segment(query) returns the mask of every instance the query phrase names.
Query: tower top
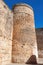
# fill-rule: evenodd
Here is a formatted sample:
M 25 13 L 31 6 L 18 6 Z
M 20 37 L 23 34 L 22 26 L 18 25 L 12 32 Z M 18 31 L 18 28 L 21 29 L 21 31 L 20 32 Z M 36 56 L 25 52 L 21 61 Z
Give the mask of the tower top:
M 24 3 L 20 3 L 15 5 L 14 4 L 13 9 L 14 13 L 19 13 L 17 12 L 21 13 L 20 12 L 29 14 L 33 16 L 34 12 L 33 13 L 33 8 L 29 5 Z
M 25 3 L 20 3 L 15 5 L 14 4 L 14 8 L 16 6 L 25 6 L 31 9 L 32 10 L 34 9 L 29 5 Z

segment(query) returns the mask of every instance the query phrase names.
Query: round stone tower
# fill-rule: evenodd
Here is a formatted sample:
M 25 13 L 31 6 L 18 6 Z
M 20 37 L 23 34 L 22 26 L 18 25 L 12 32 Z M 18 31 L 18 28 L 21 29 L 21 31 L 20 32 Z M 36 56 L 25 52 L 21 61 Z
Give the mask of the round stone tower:
M 13 18 L 13 42 L 12 47 L 13 45 L 12 50 L 12 56 L 13 54 L 12 58 L 12 62 L 17 63 L 28 63 L 26 64 L 31 63 L 37 63 L 38 54 L 37 51 L 37 45 L 35 32 L 34 21 L 34 15 L 32 7 L 26 4 L 23 4 L 22 3 L 15 5 L 13 8 L 13 15 L 14 13 Z

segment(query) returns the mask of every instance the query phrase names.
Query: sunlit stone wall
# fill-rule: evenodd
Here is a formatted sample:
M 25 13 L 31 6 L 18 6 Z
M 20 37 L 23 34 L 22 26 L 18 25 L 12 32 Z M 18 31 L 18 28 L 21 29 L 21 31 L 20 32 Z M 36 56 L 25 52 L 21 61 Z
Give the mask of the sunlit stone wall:
M 38 56 L 37 47 L 36 37 L 35 32 L 34 19 L 33 9 L 29 6 L 26 4 L 18 4 L 14 6 L 13 9 L 13 15 L 14 13 L 13 18 L 13 36 L 12 49 L 12 62 L 17 63 L 37 63 Z
M 5 65 L 9 63 L 11 63 L 12 51 L 12 36 L 13 24 L 13 14 L 12 13 L 6 5 L 2 0 L 0 0 L 0 65 Z

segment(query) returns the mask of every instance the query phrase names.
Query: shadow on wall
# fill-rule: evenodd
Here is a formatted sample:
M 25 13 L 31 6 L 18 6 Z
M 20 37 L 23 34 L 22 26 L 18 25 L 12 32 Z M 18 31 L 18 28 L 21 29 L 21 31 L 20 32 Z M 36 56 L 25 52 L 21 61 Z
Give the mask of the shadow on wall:
M 35 55 L 33 55 L 27 60 L 26 64 L 37 64 L 37 60 Z
M 38 54 L 39 58 L 43 58 L 43 28 L 37 28 L 36 30 L 35 28 L 36 36 L 37 44 L 38 46 L 37 45 L 38 49 Z

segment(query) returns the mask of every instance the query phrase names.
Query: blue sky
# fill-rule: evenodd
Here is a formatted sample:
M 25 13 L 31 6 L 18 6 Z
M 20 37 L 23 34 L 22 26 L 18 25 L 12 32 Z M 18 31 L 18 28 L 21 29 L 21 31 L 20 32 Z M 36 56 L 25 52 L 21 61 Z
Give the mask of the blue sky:
M 13 6 L 14 5 L 18 3 L 22 3 L 20 2 L 25 3 L 26 3 L 32 6 L 34 11 L 34 13 L 35 25 L 36 28 L 43 28 L 43 0 L 4 0 L 4 2 L 8 5 L 11 10 Z

